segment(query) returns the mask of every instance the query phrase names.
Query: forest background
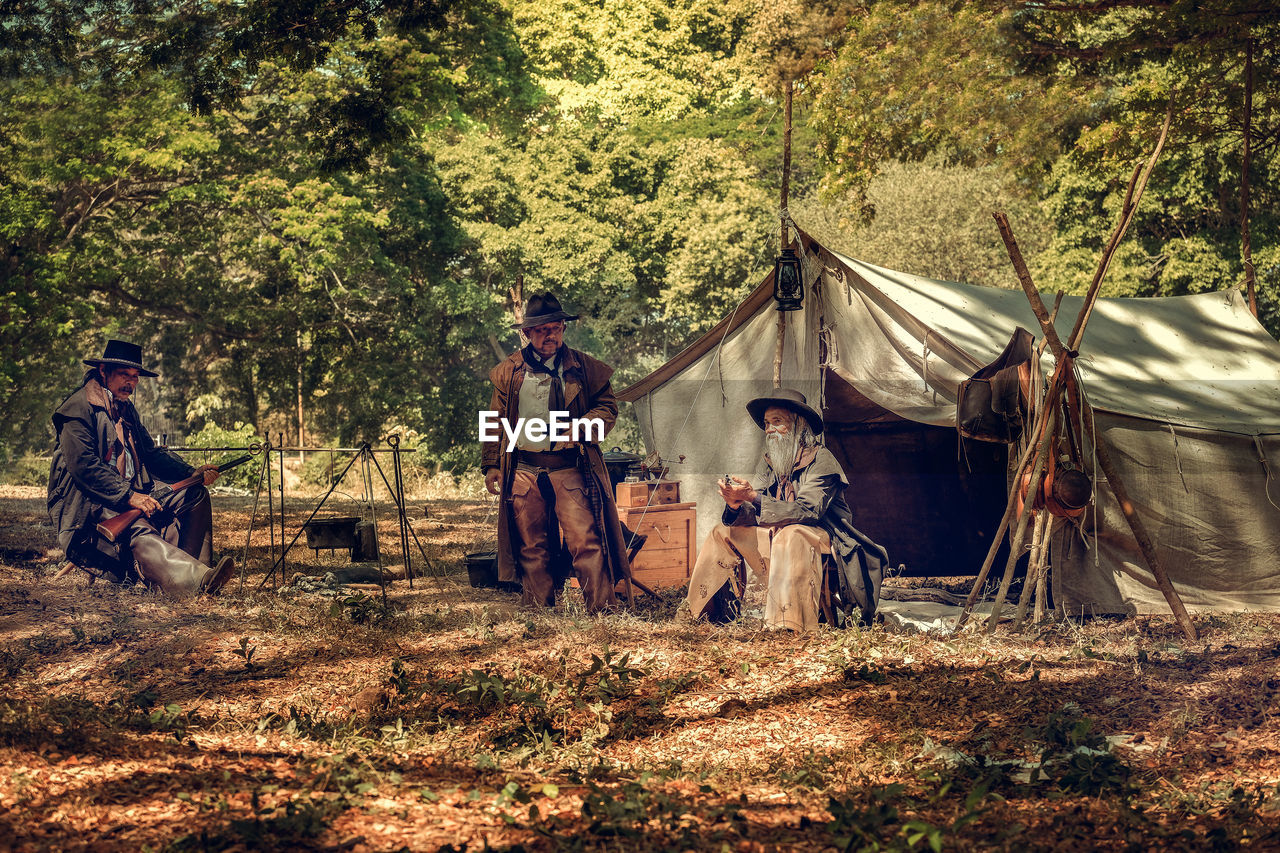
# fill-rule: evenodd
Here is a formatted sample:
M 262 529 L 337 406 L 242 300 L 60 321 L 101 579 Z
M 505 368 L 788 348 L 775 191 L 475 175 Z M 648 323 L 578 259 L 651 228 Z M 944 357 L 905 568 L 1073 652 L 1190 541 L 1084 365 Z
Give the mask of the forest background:
M 666 0 L 242 0 L 6 0 L 0 4 L 0 276 L 0 458 L 50 449 L 49 414 L 109 336 L 138 341 L 162 376 L 141 405 L 154 431 L 209 444 L 278 432 L 316 444 L 369 440 L 393 429 L 409 435 L 431 465 L 458 472 L 478 460 L 474 418 L 488 400 L 487 369 L 518 345 L 511 323 L 511 288 L 556 291 L 581 318 L 569 341 L 617 366 L 615 388 L 643 376 L 724 315 L 767 272 L 779 248 L 783 81 L 795 82 L 795 133 L 790 212 L 807 231 L 860 259 L 921 275 L 995 286 L 1017 286 L 989 212 L 1007 209 L 1041 289 L 1083 292 L 1114 221 L 1134 161 L 1150 153 L 1168 111 L 1171 137 L 1102 294 L 1173 295 L 1244 286 L 1250 245 L 1262 324 L 1280 333 L 1280 154 L 1280 10 L 1263 0 L 1046 2 Z

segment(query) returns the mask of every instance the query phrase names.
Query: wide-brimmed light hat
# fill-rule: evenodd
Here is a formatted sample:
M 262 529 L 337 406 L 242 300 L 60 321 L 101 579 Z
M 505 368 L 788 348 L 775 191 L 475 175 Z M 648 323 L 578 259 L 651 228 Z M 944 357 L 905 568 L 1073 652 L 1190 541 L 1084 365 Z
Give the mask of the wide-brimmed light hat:
M 805 418 L 815 435 L 823 433 L 824 425 L 821 415 L 807 404 L 806 396 L 794 389 L 778 388 L 769 395 L 756 398 L 747 403 L 746 408 L 761 429 L 765 429 L 764 418 L 766 410 L 771 407 L 783 407 Z

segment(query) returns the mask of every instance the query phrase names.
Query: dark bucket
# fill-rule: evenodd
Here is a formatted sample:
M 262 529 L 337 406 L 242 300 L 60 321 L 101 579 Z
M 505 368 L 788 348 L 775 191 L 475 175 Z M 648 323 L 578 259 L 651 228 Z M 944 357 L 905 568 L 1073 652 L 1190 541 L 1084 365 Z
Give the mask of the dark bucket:
M 470 586 L 474 588 L 493 588 L 509 592 L 518 592 L 522 589 L 519 583 L 502 582 L 498 581 L 497 558 L 497 551 L 486 551 L 466 555 L 466 562 Z

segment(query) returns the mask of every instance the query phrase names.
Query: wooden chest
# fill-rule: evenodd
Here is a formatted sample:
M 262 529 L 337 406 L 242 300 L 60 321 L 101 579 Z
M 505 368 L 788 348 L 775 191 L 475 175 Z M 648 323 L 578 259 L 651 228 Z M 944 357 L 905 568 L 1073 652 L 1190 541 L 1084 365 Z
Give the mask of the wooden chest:
M 615 489 L 617 507 L 643 507 L 647 505 L 667 505 L 679 503 L 679 481 L 652 480 L 632 483 L 624 482 L 618 483 Z
M 697 526 L 696 503 L 690 502 L 640 507 L 617 507 L 621 522 L 633 531 L 648 537 L 646 543 L 632 563 L 632 571 L 636 579 L 650 587 L 671 587 L 685 584 L 690 576 L 696 559 L 696 540 Z

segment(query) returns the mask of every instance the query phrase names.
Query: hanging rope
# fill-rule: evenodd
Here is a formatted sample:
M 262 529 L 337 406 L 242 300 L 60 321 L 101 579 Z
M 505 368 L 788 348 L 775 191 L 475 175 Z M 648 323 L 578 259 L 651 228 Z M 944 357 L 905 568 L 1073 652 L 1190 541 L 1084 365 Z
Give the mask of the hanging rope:
M 1190 494 L 1190 490 L 1186 482 L 1180 460 L 1179 444 L 1176 432 L 1173 423 L 1168 423 L 1167 427 L 1173 439 L 1175 462 L 1185 493 Z
M 1275 508 L 1280 510 L 1280 508 L 1271 497 L 1270 486 L 1272 478 L 1272 474 L 1269 463 L 1265 455 L 1264 449 L 1259 435 L 1255 434 L 1252 438 L 1260 460 L 1266 475 L 1265 492 L 1269 503 Z
M 706 369 L 693 399 L 688 406 L 685 417 L 672 443 L 673 448 L 681 447 L 681 440 L 710 374 L 712 365 L 719 365 L 723 347 L 729 333 L 734 327 L 734 321 L 742 302 L 738 302 L 731 313 L 724 332 L 712 353 Z M 636 526 L 638 530 L 652 504 L 653 498 L 656 490 L 649 488 L 646 502 Z M 655 435 L 652 418 L 653 403 L 652 394 L 650 392 L 648 405 L 650 416 L 650 435 Z M 721 393 L 723 402 L 728 403 L 723 384 L 723 375 L 721 371 Z

